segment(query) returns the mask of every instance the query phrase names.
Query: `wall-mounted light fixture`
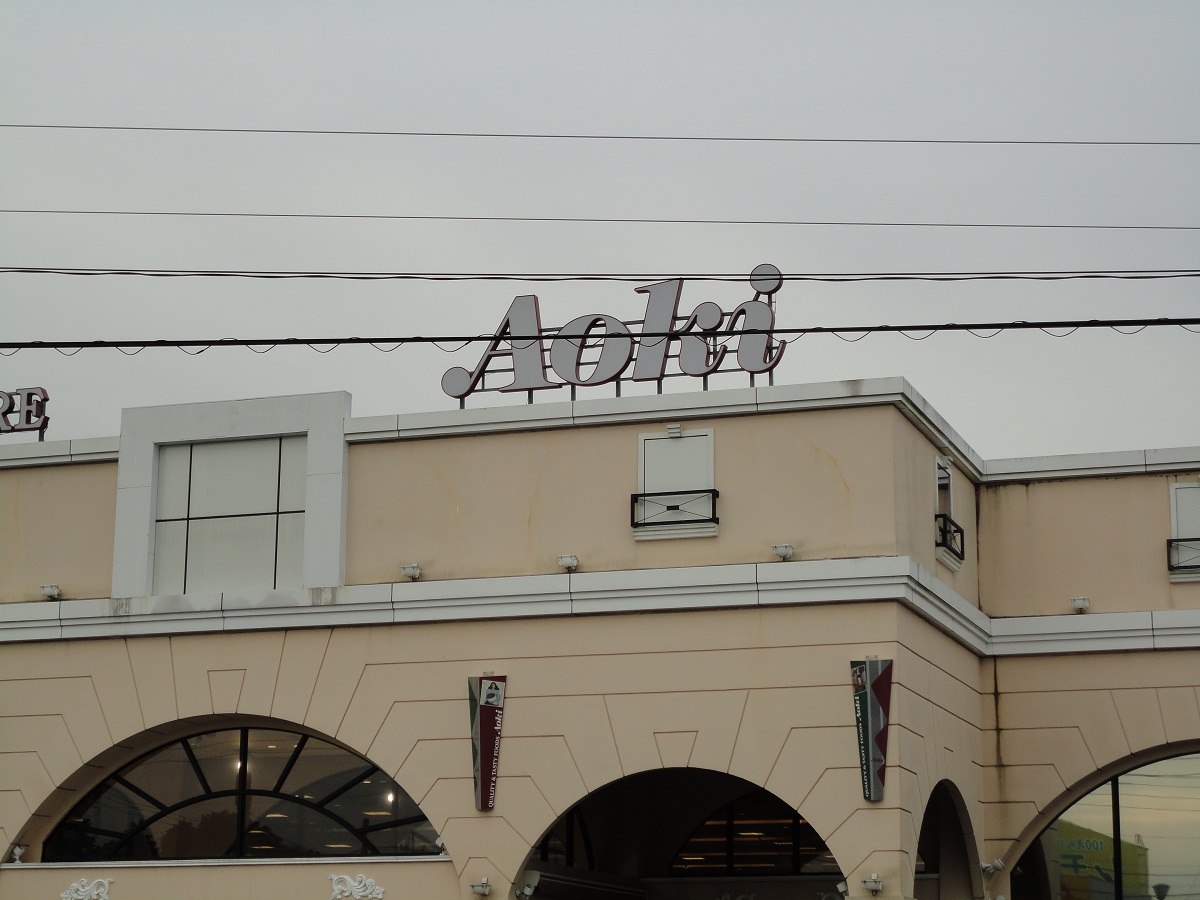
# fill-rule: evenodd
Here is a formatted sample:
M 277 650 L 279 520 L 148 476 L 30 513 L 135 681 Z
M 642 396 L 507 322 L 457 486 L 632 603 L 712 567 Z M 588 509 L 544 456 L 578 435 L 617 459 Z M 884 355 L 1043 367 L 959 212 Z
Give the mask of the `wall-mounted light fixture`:
M 479 883 L 474 883 L 470 885 L 473 894 L 480 896 L 489 896 L 491 889 L 491 887 L 488 881 L 488 877 L 484 875 Z
M 516 890 L 514 895 L 521 900 L 529 900 L 533 895 L 537 887 L 540 880 L 540 872 L 533 871 L 525 873 L 525 882 L 523 887 Z
M 990 863 L 988 862 L 983 863 L 981 867 L 984 872 L 988 874 L 992 874 L 1005 870 L 1005 863 L 999 858 L 994 858 Z
M 14 844 L 11 851 L 11 859 L 14 864 L 20 864 L 20 858 L 26 850 L 26 846 Z
M 59 585 L 55 584 L 45 584 L 40 587 L 41 596 L 47 600 L 55 600 L 59 599 L 61 592 Z
M 794 555 L 795 550 L 793 545 L 786 543 L 781 544 L 772 544 L 772 552 L 775 557 L 782 561 L 790 560 Z
M 836 884 L 836 890 L 845 897 L 848 896 L 849 890 L 848 884 L 846 881 L 842 881 Z
M 1085 613 L 1089 611 L 1090 607 L 1090 599 L 1087 597 L 1076 597 L 1071 599 L 1071 603 L 1073 608 L 1076 613 Z
M 557 565 L 565 570 L 569 573 L 575 571 L 579 565 L 579 561 L 576 555 L 569 554 L 567 555 L 559 555 L 557 558 Z
M 418 581 L 421 577 L 422 571 L 420 566 L 415 564 L 410 564 L 401 566 L 403 575 L 413 581 Z
M 877 873 L 872 873 L 871 878 L 862 880 L 862 886 L 874 896 L 878 895 L 882 891 L 884 884 L 883 880 L 879 879 Z

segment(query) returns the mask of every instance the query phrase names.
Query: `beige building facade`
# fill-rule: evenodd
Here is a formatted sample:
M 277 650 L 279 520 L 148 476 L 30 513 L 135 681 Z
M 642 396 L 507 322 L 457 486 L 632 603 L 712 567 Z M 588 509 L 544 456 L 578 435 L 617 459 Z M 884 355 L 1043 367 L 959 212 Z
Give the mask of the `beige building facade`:
M 0 898 L 380 897 L 717 900 L 881 898 L 1135 898 L 1200 896 L 1200 448 L 985 461 L 901 378 L 361 418 L 341 393 L 126 410 L 119 438 L 0 446 Z M 883 796 L 865 799 L 851 665 L 891 660 Z M 494 809 L 477 806 L 474 743 L 467 679 L 505 679 Z

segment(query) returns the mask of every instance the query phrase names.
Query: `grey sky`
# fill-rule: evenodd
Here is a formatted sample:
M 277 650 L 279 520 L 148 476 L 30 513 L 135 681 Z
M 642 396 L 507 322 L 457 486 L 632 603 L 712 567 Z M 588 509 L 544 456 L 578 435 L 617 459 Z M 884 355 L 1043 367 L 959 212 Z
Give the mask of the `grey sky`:
M 1200 5 L 1193 3 L 410 3 L 0 3 L 0 124 L 852 138 L 1200 142 Z M 1200 226 L 1200 148 L 612 142 L 380 136 L 201 134 L 0 129 L 0 208 L 41 209 L 690 218 Z M 12 266 L 420 271 L 739 273 L 768 260 L 786 272 L 1174 269 L 1197 266 L 1200 231 L 1185 231 L 216 219 L 0 214 L 0 264 Z M 810 335 L 788 349 L 777 383 L 905 375 L 984 457 L 1199 444 L 1200 334 L 1156 328 L 1132 337 L 1097 331 L 1058 339 L 1039 333 L 868 338 L 856 344 Z M 8 339 L 127 339 L 491 332 L 516 293 L 537 292 L 548 326 L 590 311 L 634 319 L 643 308 L 631 284 L 426 284 L 95 278 L 0 274 L 0 313 Z M 454 407 L 438 388 L 442 371 L 479 355 L 412 347 L 385 354 L 365 347 L 332 351 L 215 349 L 193 358 L 173 350 L 20 353 L 0 361 L 0 388 L 45 385 L 52 394 L 50 439 L 116 434 L 122 406 L 341 389 L 354 393 L 356 416 Z M 779 295 L 781 326 L 1197 315 L 1197 281 L 786 285 Z M 689 283 L 681 306 L 749 298 L 746 287 Z

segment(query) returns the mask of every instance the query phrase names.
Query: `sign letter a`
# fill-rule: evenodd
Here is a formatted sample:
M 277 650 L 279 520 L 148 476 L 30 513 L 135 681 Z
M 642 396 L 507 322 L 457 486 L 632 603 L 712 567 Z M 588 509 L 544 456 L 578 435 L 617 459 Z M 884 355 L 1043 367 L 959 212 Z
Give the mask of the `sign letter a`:
M 545 361 L 541 336 L 540 313 L 537 295 L 523 295 L 515 298 L 476 368 L 472 371 L 457 367 L 447 370 L 441 380 L 442 390 L 453 398 L 462 398 L 473 392 L 484 377 L 492 359 L 511 357 L 514 378 L 511 384 L 498 390 L 506 392 L 559 388 L 562 384 L 549 382 L 545 376 Z

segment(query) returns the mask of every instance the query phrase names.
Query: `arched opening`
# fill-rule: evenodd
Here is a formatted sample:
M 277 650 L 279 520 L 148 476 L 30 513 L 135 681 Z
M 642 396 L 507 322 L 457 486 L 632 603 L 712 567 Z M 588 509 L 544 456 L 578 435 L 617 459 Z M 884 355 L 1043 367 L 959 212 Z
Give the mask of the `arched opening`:
M 958 900 L 975 896 L 973 873 L 974 869 L 972 847 L 974 843 L 969 821 L 960 795 L 952 783 L 944 781 L 934 787 L 925 810 L 918 842 L 918 855 L 914 893 L 916 900 Z
M 641 896 L 666 900 L 711 900 L 711 896 L 754 894 L 760 900 L 794 895 L 802 882 L 804 892 L 833 893 L 843 875 L 824 842 L 803 816 L 780 798 L 754 784 L 728 774 L 706 770 L 675 768 L 635 774 L 595 791 L 566 813 L 549 829 L 529 859 L 526 871 L 539 873 L 538 900 Z
M 1013 869 L 1010 890 L 1015 900 L 1200 900 L 1200 752 L 1161 760 L 1136 768 L 1105 781 L 1069 807 L 1032 842 Z
M 410 796 L 389 776 L 365 758 L 329 740 L 285 728 L 244 726 L 191 731 L 109 772 L 55 826 L 39 848 L 43 862 L 81 862 L 166 860 L 438 855 L 435 830 Z

